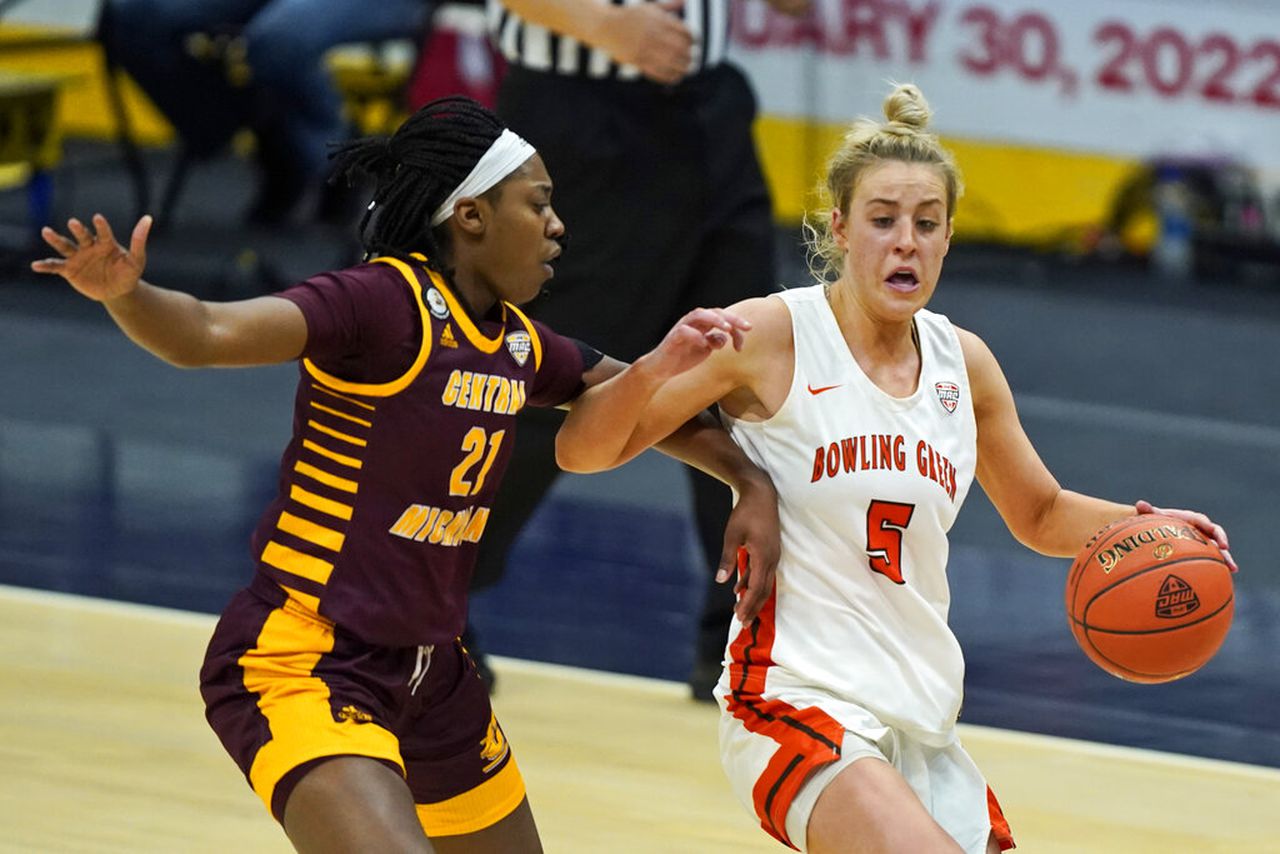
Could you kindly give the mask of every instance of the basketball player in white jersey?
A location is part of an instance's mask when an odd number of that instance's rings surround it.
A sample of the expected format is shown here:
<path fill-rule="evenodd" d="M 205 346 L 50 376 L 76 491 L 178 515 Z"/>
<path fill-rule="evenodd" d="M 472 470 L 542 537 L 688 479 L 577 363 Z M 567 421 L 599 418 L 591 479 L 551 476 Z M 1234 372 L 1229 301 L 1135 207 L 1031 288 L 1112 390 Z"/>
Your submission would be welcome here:
<path fill-rule="evenodd" d="M 981 773 L 958 742 L 955 724 L 961 700 L 964 659 L 948 624 L 947 533 L 975 476 L 1018 540 L 1042 554 L 1069 557 L 1101 526 L 1137 512 L 1157 512 L 1149 503 L 1119 504 L 1062 489 L 1040 459 L 1020 426 L 1009 387 L 995 358 L 979 338 L 926 309 L 948 249 L 960 181 L 953 158 L 926 129 L 930 109 L 917 87 L 900 84 L 885 101 L 886 124 L 858 120 L 828 163 L 829 219 L 810 236 L 822 284 L 738 303 L 731 310 L 752 325 L 740 349 L 725 346 L 701 360 L 672 335 L 618 378 L 580 397 L 559 436 L 560 465 L 575 471 L 601 470 L 624 462 L 715 401 L 730 432 L 755 463 L 770 474 L 779 493 L 782 547 L 774 594 L 757 619 L 733 624 L 719 688 L 721 757 L 736 794 L 772 836 L 792 847 L 813 852 L 997 852 L 1014 846 L 1008 826 Z M 1201 513 L 1159 509 L 1192 522 L 1226 550 L 1226 533 Z"/>

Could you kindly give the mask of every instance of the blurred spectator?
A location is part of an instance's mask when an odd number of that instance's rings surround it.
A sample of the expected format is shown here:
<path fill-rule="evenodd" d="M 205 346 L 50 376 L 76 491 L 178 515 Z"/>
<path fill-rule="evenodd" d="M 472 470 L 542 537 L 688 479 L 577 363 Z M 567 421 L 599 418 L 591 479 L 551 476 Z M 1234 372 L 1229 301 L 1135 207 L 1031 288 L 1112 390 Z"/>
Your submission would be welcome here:
<path fill-rule="evenodd" d="M 237 130 L 247 127 L 256 134 L 259 184 L 247 218 L 255 224 L 282 224 L 298 209 L 309 190 L 320 190 L 327 167 L 328 143 L 350 137 L 341 102 L 324 61 L 325 52 L 339 44 L 420 36 L 433 3 L 425 0 L 105 0 L 101 33 L 105 50 L 127 71 L 173 124 L 189 156 L 204 158 L 222 150 Z M 334 198 L 321 198 L 316 212 L 319 217 L 346 215 Z"/>
<path fill-rule="evenodd" d="M 414 110 L 435 99 L 451 95 L 465 95 L 492 109 L 496 102 L 498 85 L 507 64 L 488 37 L 484 0 L 446 0 L 434 11 L 430 29 L 419 49 L 419 54 L 407 86 L 406 98 L 408 109 Z"/>

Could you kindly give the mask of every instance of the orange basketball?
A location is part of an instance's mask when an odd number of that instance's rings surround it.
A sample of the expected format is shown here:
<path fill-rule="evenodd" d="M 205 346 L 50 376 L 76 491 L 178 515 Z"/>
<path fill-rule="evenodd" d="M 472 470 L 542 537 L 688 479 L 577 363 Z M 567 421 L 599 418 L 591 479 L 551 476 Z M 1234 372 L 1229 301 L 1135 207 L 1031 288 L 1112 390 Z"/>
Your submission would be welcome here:
<path fill-rule="evenodd" d="M 1148 514 L 1121 519 L 1103 528 L 1086 543 L 1074 560 L 1066 584 L 1065 603 L 1071 629 L 1078 644 L 1095 664 L 1118 678 L 1141 683 L 1163 683 L 1187 676 L 1203 666 L 1219 649 L 1231 625 L 1234 608 L 1233 585 L 1228 566 L 1216 544 L 1187 522 L 1167 516 Z"/>

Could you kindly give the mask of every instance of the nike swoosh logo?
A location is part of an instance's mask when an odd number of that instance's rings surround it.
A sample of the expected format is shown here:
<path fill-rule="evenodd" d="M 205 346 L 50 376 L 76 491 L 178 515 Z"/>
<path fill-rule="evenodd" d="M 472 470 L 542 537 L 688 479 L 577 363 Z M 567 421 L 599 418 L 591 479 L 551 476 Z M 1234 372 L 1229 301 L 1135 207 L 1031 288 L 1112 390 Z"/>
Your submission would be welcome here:
<path fill-rule="evenodd" d="M 839 387 L 844 384 L 839 384 L 815 388 L 810 384 L 806 386 L 809 393 L 816 396 L 822 393 Z"/>

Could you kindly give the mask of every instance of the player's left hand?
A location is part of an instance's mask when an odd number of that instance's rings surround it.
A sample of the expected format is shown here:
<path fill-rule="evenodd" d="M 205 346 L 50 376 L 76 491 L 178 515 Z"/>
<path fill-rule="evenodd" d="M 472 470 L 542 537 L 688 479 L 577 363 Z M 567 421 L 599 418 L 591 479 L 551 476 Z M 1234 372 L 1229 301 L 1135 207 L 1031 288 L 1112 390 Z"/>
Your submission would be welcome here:
<path fill-rule="evenodd" d="M 698 308 L 686 314 L 666 335 L 656 348 L 645 357 L 650 371 L 667 378 L 673 377 L 698 365 L 714 351 L 730 345 L 736 350 L 741 350 L 745 333 L 751 329 L 751 322 L 740 316 L 721 308 Z"/>
<path fill-rule="evenodd" d="M 74 217 L 68 221 L 67 235 L 47 226 L 41 228 L 41 237 L 62 257 L 38 259 L 30 264 L 34 272 L 63 276 L 78 292 L 91 299 L 104 303 L 127 295 L 137 287 L 147 261 L 146 246 L 153 220 L 150 215 L 143 216 L 133 228 L 128 249 L 118 243 L 107 219 L 101 213 L 92 216 L 93 230 Z"/>
<path fill-rule="evenodd" d="M 740 484 L 737 501 L 726 526 L 721 557 L 716 577 L 718 582 L 725 583 L 737 570 L 735 615 L 744 624 L 752 622 L 774 590 L 774 575 L 780 555 L 780 528 L 777 493 L 768 477 L 762 473 L 758 477 Z"/>
<path fill-rule="evenodd" d="M 1199 512 L 1180 509 L 1170 509 L 1156 507 L 1146 500 L 1138 500 L 1135 505 L 1139 514 L 1159 514 L 1181 519 L 1193 525 L 1208 537 L 1212 539 L 1218 547 L 1232 573 L 1238 572 L 1238 566 L 1230 554 L 1228 537 L 1223 527 L 1215 523 L 1206 515 Z"/>

